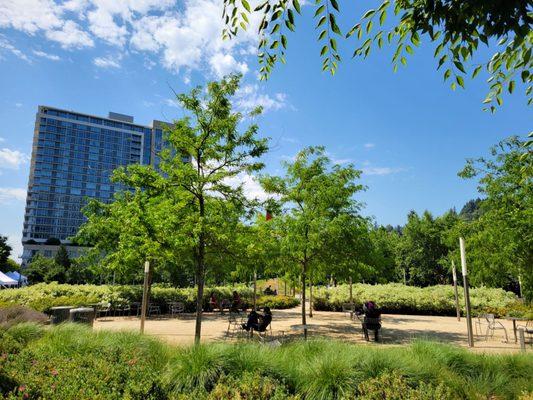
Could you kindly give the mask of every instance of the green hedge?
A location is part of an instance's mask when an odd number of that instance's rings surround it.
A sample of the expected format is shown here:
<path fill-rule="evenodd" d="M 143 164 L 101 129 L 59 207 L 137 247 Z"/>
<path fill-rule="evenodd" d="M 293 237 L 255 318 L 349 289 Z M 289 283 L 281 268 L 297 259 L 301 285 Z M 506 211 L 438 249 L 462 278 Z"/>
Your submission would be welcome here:
<path fill-rule="evenodd" d="M 422 288 L 393 283 L 380 285 L 353 284 L 353 296 L 355 304 L 360 307 L 366 301 L 371 300 L 377 303 L 384 313 L 401 314 L 456 315 L 454 291 L 452 286 L 441 285 Z M 498 289 L 481 287 L 470 289 L 471 305 L 474 313 L 492 312 L 499 316 L 504 316 L 508 314 L 515 316 L 521 316 L 533 312 L 532 308 L 521 304 L 513 293 Z M 331 311 L 342 311 L 342 304 L 349 302 L 349 285 L 340 285 L 333 288 L 318 288 L 315 292 L 313 303 L 316 310 Z M 464 304 L 462 288 L 459 288 L 460 305 Z"/>
<path fill-rule="evenodd" d="M 234 399 L 279 400 L 283 399 L 300 400 L 336 399 L 391 400 L 528 399 L 533 392 L 533 354 L 502 355 L 487 355 L 427 342 L 420 342 L 404 347 L 388 347 L 357 345 L 333 341 L 295 342 L 277 347 L 249 343 L 227 344 L 221 343 L 189 347 L 171 347 L 148 337 L 126 332 L 93 331 L 88 327 L 66 324 L 48 329 L 25 324 L 0 333 L 3 342 L 11 342 L 10 347 L 4 349 L 0 361 L 0 396 L 9 399 L 54 399 L 58 400 L 113 399 L 173 399 L 218 400 Z"/>
<path fill-rule="evenodd" d="M 47 312 L 51 307 L 66 305 L 79 306 L 103 302 L 110 302 L 113 308 L 118 308 L 123 305 L 142 301 L 142 287 L 129 285 L 73 285 L 52 283 L 48 284 L 42 283 L 22 288 L 5 290 L 0 291 L 0 305 L 18 304 L 40 311 Z M 196 288 L 174 288 L 155 285 L 152 287 L 150 302 L 158 304 L 164 308 L 169 301 L 180 301 L 184 303 L 187 312 L 194 312 L 196 302 Z M 231 299 L 233 289 L 239 293 L 243 302 L 249 307 L 253 300 L 253 290 L 244 286 L 224 287 L 204 288 L 204 308 L 207 306 L 211 292 L 215 293 L 217 299 Z M 284 296 L 270 296 L 258 295 L 258 306 L 269 306 L 276 309 L 292 308 L 300 303 L 297 299 Z"/>

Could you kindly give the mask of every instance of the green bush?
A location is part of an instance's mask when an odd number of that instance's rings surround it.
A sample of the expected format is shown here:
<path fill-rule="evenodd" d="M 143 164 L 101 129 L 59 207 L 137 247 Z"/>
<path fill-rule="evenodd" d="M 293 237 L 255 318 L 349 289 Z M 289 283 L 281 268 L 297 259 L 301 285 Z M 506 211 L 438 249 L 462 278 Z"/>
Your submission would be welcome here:
<path fill-rule="evenodd" d="M 456 315 L 454 292 L 453 287 L 442 285 L 422 288 L 392 283 L 380 285 L 353 284 L 353 296 L 355 304 L 360 307 L 366 301 L 371 300 L 377 303 L 384 313 L 401 314 Z M 522 316 L 533 309 L 519 302 L 513 293 L 499 289 L 480 287 L 482 288 L 472 288 L 470 292 L 472 309 L 475 314 L 490 312 L 494 313 L 498 316 L 504 316 L 508 314 L 516 314 L 513 316 Z M 334 288 L 317 288 L 313 302 L 315 310 L 332 311 L 341 311 L 343 303 L 349 303 L 349 285 L 340 285 Z M 464 304 L 462 291 L 460 289 L 460 305 Z"/>
<path fill-rule="evenodd" d="M 527 399 L 533 388 L 531 377 L 533 358 L 532 354 L 496 355 L 479 354 L 430 342 L 420 342 L 404 347 L 373 347 L 330 341 L 293 342 L 276 348 L 252 343 L 215 343 L 193 347 L 175 348 L 138 334 L 102 331 L 95 332 L 81 325 L 67 324 L 40 330 L 40 335 L 22 333 L 26 328 L 19 330 L 17 345 L 15 351 L 2 354 L 0 363 L 0 392 L 7 399 L 153 399 L 187 399 L 206 400 L 229 399 L 290 399 L 294 400 L 335 399 L 416 399 L 420 400 L 463 399 Z"/>
<path fill-rule="evenodd" d="M 110 302 L 113 308 L 118 308 L 125 304 L 142 301 L 142 287 L 130 285 L 73 285 L 53 283 L 41 283 L 22 288 L 0 291 L 0 304 L 6 304 L 11 305 L 16 304 L 28 307 L 38 311 L 47 312 L 54 306 L 79 306 L 103 302 Z M 184 303 L 186 312 L 194 312 L 196 308 L 196 288 L 176 288 L 154 285 L 151 290 L 150 302 L 160 305 L 164 310 L 170 301 L 180 301 Z M 253 302 L 253 290 L 243 285 L 232 287 L 221 287 L 205 288 L 203 300 L 205 310 L 209 302 L 210 293 L 214 293 L 218 300 L 231 299 L 234 289 L 238 292 L 245 305 L 249 308 Z M 282 296 L 268 296 L 258 295 L 258 302 L 259 306 L 268 306 L 275 309 L 293 307 L 299 304 L 298 300 Z"/>

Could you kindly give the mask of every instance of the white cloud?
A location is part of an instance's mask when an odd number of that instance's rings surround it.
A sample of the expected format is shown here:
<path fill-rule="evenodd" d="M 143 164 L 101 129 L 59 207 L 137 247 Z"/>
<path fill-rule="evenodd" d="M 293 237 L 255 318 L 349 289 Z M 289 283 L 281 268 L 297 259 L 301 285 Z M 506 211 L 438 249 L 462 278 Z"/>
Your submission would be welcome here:
<path fill-rule="evenodd" d="M 15 102 L 15 107 L 20 108 L 24 105 L 23 104 L 19 102 L 17 102 L 16 104 Z"/>
<path fill-rule="evenodd" d="M 258 39 L 257 32 L 260 16 L 257 12 L 251 15 L 249 30 L 241 32 L 234 40 L 223 41 L 221 33 L 225 22 L 221 19 L 223 0 L 29 0 L 0 0 L 0 28 L 12 28 L 33 35 L 42 35 L 49 40 L 57 42 L 65 49 L 93 47 L 98 39 L 110 45 L 120 47 L 120 51 L 129 50 L 151 53 L 159 57 L 164 68 L 176 73 L 196 71 L 207 72 L 210 77 L 220 77 L 230 72 L 246 73 L 249 69 L 245 58 L 255 56 Z M 151 64 L 147 62 L 146 67 L 151 68 Z"/>
<path fill-rule="evenodd" d="M 31 63 L 31 61 L 22 51 L 18 49 L 13 45 L 2 35 L 0 35 L 0 59 L 2 58 L 1 55 L 3 51 L 6 51 L 11 53 L 17 57 L 29 63 Z"/>
<path fill-rule="evenodd" d="M 26 189 L 20 188 L 0 187 L 0 204 L 6 204 L 21 201 L 25 201 L 27 192 Z"/>
<path fill-rule="evenodd" d="M 66 49 L 75 48 L 93 47 L 94 43 L 93 39 L 89 35 L 89 34 L 81 29 L 78 24 L 68 19 L 60 29 L 56 30 L 51 30 L 46 32 L 46 37 L 50 40 L 60 43 L 62 47 Z"/>
<path fill-rule="evenodd" d="M 121 56 L 114 58 L 110 57 L 112 56 L 108 56 L 106 57 L 97 57 L 93 60 L 93 64 L 98 67 L 101 68 L 120 68 L 120 61 L 122 57 Z"/>
<path fill-rule="evenodd" d="M 286 98 L 286 94 L 282 93 L 277 93 L 272 96 L 260 92 L 259 85 L 255 84 L 250 84 L 240 87 L 235 95 L 234 103 L 237 108 L 244 112 L 249 112 L 258 106 L 262 107 L 264 112 L 273 111 L 281 109 L 289 106 Z"/>
<path fill-rule="evenodd" d="M 369 149 L 374 148 L 375 146 L 375 144 L 373 143 L 365 143 L 364 146 L 364 148 Z"/>
<path fill-rule="evenodd" d="M 45 58 L 54 61 L 56 61 L 60 60 L 60 57 L 56 55 L 47 53 L 43 51 L 37 50 L 33 50 L 33 54 L 39 57 Z"/>
<path fill-rule="evenodd" d="M 7 241 L 8 245 L 10 245 L 12 249 L 11 253 L 10 258 L 19 263 L 20 263 L 20 257 L 22 256 L 23 248 L 21 240 L 21 234 L 8 234 L 7 236 L 8 240 Z M 9 271 L 5 271 L 3 272 L 7 272 Z"/>
<path fill-rule="evenodd" d="M 393 174 L 406 171 L 408 169 L 401 167 L 363 167 L 362 170 L 363 174 L 370 175 L 376 175 L 380 176 Z"/>
<path fill-rule="evenodd" d="M 64 24 L 61 20 L 61 9 L 53 0 L 3 0 L 0 4 L 0 27 L 8 28 L 10 27 L 33 35 L 40 30 L 47 31 L 59 28 Z"/>
<path fill-rule="evenodd" d="M 245 173 L 241 173 L 233 177 L 226 179 L 226 184 L 235 187 L 242 186 L 245 197 L 250 200 L 255 200 L 264 201 L 273 196 L 267 194 L 263 189 L 260 184 L 255 177 L 249 174 Z"/>
<path fill-rule="evenodd" d="M 210 58 L 209 63 L 214 73 L 218 78 L 222 78 L 224 76 L 233 72 L 236 72 L 244 74 L 248 71 L 248 65 L 244 62 L 238 63 L 232 55 L 220 53 L 216 53 Z"/>
<path fill-rule="evenodd" d="M 180 107 L 176 99 L 170 98 L 166 99 L 164 99 L 163 102 L 165 104 L 168 106 L 176 108 L 178 108 Z"/>
<path fill-rule="evenodd" d="M 11 150 L 7 148 L 2 148 L 0 151 L 0 169 L 7 169 L 18 170 L 21 166 L 29 161 L 29 156 L 17 150 Z"/>
<path fill-rule="evenodd" d="M 0 138 L 0 143 L 4 142 L 5 140 L 5 138 L 1 137 Z"/>

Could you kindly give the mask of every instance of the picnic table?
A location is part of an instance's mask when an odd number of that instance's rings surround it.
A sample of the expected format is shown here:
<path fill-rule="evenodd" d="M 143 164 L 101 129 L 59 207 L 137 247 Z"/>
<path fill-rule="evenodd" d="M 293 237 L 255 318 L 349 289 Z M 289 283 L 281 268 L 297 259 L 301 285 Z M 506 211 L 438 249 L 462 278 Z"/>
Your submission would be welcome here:
<path fill-rule="evenodd" d="M 291 325 L 289 329 L 302 331 L 305 329 L 310 330 L 316 330 L 320 328 L 321 326 L 322 325 L 312 324 L 295 324 L 297 325 Z"/>
<path fill-rule="evenodd" d="M 506 320 L 508 320 L 512 321 L 513 327 L 513 331 L 514 335 L 515 343 L 517 343 L 517 331 L 518 331 L 516 323 L 517 321 L 522 322 L 526 322 L 526 325 L 529 321 L 533 321 L 529 318 L 513 317 L 505 317 Z"/>

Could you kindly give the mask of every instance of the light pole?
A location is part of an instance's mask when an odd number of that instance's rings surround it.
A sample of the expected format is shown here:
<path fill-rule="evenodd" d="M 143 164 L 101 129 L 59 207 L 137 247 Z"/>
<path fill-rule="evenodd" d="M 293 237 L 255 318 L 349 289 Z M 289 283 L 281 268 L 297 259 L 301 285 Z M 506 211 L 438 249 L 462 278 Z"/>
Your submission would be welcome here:
<path fill-rule="evenodd" d="M 141 321 L 140 330 L 141 334 L 144 333 L 144 328 L 147 310 L 148 297 L 148 293 L 150 273 L 150 262 L 145 260 L 144 269 L 144 276 L 143 295 L 141 309 Z"/>
<path fill-rule="evenodd" d="M 460 237 L 459 239 L 461 258 L 463 281 L 465 297 L 465 304 L 467 324 L 468 337 L 468 341 L 469 347 L 474 347 L 473 333 L 472 328 L 472 323 L 470 309 L 469 286 L 467 272 L 466 260 L 465 245 L 464 238 Z"/>
<path fill-rule="evenodd" d="M 457 280 L 457 276 L 455 264 L 453 260 L 452 261 L 452 267 L 453 281 L 454 289 L 455 301 L 457 317 L 457 320 L 460 321 L 460 312 L 458 295 Z"/>

